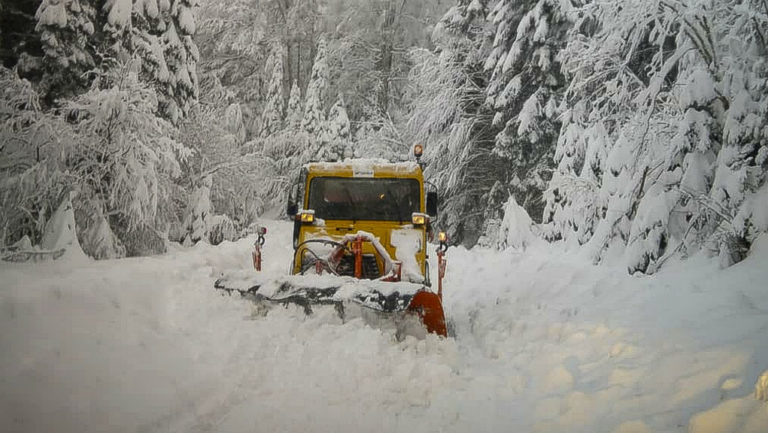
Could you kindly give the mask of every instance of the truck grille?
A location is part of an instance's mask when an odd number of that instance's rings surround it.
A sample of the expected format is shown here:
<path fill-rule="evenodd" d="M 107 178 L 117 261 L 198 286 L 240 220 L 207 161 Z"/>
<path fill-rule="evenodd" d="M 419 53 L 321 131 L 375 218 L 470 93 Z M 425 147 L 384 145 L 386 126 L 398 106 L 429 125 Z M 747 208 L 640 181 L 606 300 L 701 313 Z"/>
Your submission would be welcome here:
<path fill-rule="evenodd" d="M 363 254 L 362 259 L 362 278 L 367 279 L 372 279 L 379 278 L 381 275 L 376 258 L 374 254 Z M 354 276 L 354 256 L 350 255 L 345 255 L 342 259 L 337 268 L 340 275 L 349 276 Z"/>

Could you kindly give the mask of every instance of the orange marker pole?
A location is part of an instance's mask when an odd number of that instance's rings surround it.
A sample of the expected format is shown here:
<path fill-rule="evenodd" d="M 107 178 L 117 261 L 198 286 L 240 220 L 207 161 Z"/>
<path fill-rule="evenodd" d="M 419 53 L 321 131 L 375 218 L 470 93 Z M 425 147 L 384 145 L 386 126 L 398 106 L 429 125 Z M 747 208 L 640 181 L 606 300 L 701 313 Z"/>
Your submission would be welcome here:
<path fill-rule="evenodd" d="M 353 242 L 354 264 L 354 276 L 358 279 L 362 278 L 362 249 L 363 237 L 357 236 Z"/>
<path fill-rule="evenodd" d="M 262 247 L 265 242 L 264 234 L 266 234 L 266 227 L 259 227 L 258 232 L 258 237 L 254 244 L 254 250 L 252 254 L 253 261 L 253 265 L 256 271 L 262 271 Z"/>
<path fill-rule="evenodd" d="M 446 269 L 447 261 L 444 257 L 446 251 L 448 247 L 447 243 L 447 237 L 441 233 L 440 236 L 440 242 L 438 247 L 436 251 L 438 259 L 438 297 L 442 302 L 442 284 Z"/>

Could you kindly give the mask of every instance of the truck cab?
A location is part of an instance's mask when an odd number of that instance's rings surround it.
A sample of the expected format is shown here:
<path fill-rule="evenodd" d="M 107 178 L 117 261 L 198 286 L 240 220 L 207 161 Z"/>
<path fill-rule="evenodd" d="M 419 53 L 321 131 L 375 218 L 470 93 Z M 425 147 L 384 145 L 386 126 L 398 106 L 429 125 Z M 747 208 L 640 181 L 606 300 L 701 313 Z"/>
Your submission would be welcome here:
<path fill-rule="evenodd" d="M 362 278 L 377 279 L 384 277 L 387 268 L 386 255 L 397 264 L 399 279 L 429 285 L 427 242 L 431 234 L 431 219 L 436 216 L 437 198 L 435 191 L 426 192 L 421 164 L 414 162 L 390 162 L 382 160 L 349 160 L 342 162 L 321 162 L 305 164 L 291 190 L 287 212 L 294 220 L 293 245 L 295 250 L 291 273 L 302 274 L 314 271 L 315 258 L 322 256 L 324 248 L 333 242 L 340 243 L 354 234 L 365 233 L 371 241 L 362 244 Z M 339 275 L 353 275 L 354 259 L 351 254 L 343 254 L 336 269 Z"/>

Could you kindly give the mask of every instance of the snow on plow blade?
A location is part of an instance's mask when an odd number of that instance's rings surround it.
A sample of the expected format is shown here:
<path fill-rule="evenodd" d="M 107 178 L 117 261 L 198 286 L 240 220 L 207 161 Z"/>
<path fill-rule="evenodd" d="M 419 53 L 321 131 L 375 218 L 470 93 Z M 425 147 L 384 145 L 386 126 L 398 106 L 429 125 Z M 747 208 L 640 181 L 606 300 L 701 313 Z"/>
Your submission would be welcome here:
<path fill-rule="evenodd" d="M 264 274 L 255 274 L 251 271 L 243 271 L 224 275 L 213 284 L 215 288 L 231 294 L 236 292 L 257 302 L 264 301 L 282 304 L 295 304 L 304 308 L 305 313 L 311 314 L 313 305 L 333 305 L 342 316 L 349 306 L 358 306 L 374 312 L 396 316 L 417 316 L 428 332 L 446 336 L 447 332 L 443 310 L 439 297 L 421 284 L 406 282 L 387 282 L 329 275 L 313 276 L 291 275 L 272 278 Z"/>

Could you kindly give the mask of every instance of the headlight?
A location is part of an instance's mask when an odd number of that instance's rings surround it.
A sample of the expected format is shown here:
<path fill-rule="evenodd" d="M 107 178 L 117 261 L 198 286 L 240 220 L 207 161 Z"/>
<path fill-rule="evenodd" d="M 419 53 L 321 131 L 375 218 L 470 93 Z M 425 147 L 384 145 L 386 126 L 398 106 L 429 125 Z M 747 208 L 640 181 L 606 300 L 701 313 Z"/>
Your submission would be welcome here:
<path fill-rule="evenodd" d="M 302 210 L 300 214 L 300 219 L 302 223 L 304 223 L 308 224 L 313 223 L 315 219 L 313 210 Z"/>
<path fill-rule="evenodd" d="M 412 223 L 414 226 L 418 226 L 423 225 L 427 222 L 427 215 L 422 213 L 413 213 L 412 216 Z"/>
<path fill-rule="evenodd" d="M 413 148 L 413 151 L 414 155 L 417 159 L 421 157 L 423 154 L 423 146 L 420 144 L 415 144 Z"/>

